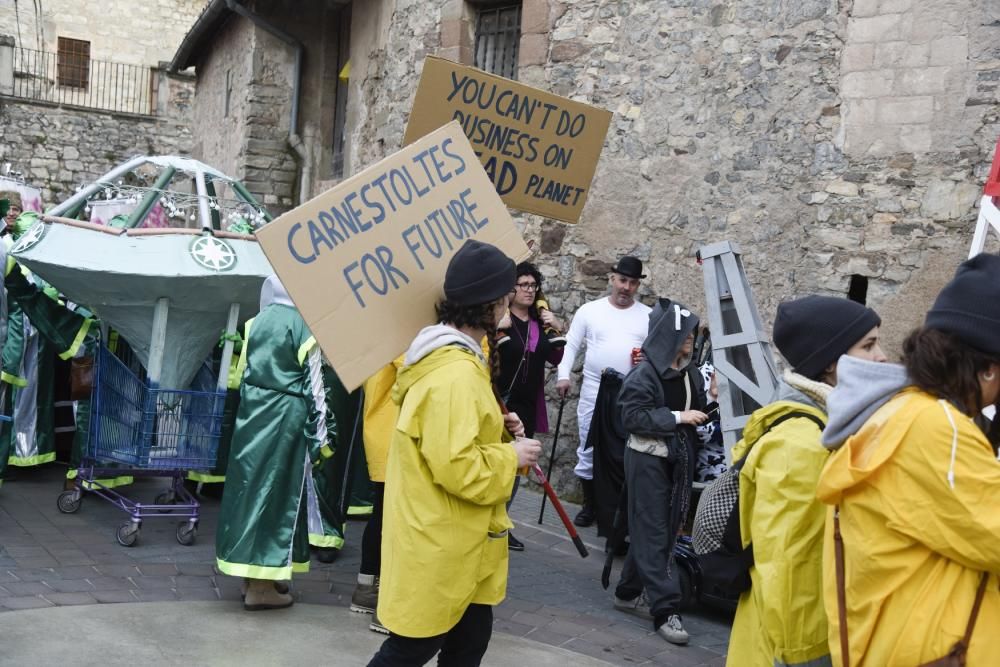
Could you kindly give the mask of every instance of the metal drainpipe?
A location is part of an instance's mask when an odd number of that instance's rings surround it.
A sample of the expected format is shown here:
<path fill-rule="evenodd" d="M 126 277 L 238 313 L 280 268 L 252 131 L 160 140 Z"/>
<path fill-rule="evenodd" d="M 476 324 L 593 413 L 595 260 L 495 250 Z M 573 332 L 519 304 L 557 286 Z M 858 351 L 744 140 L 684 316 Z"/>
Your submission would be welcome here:
<path fill-rule="evenodd" d="M 225 0 L 227 7 L 235 13 L 246 18 L 259 27 L 268 32 L 295 49 L 293 80 L 293 86 L 288 143 L 295 153 L 300 166 L 300 186 L 297 203 L 301 204 L 309 199 L 311 195 L 311 178 L 312 166 L 311 151 L 307 150 L 301 137 L 298 133 L 298 117 L 304 47 L 297 39 L 270 23 L 235 0 Z"/>

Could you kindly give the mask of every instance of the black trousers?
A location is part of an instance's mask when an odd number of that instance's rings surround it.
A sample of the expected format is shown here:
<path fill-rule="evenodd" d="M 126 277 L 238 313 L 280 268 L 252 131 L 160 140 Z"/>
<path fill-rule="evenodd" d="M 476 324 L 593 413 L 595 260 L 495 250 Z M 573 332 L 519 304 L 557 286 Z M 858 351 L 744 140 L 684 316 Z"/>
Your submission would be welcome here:
<path fill-rule="evenodd" d="M 615 594 L 622 599 L 634 600 L 645 588 L 656 628 L 671 614 L 678 613 L 681 595 L 677 569 L 670 546 L 679 526 L 671 526 L 670 515 L 672 483 L 672 465 L 666 459 L 626 448 L 624 458 L 626 481 L 628 489 L 628 522 L 630 534 L 630 545 Z"/>
<path fill-rule="evenodd" d="M 380 576 L 380 570 L 382 529 L 385 483 L 373 482 L 373 504 L 372 513 L 368 520 L 362 536 L 360 574 Z"/>
<path fill-rule="evenodd" d="M 426 664 L 440 651 L 437 664 L 441 667 L 478 667 L 487 649 L 492 632 L 493 618 L 491 605 L 470 604 L 457 624 L 445 634 L 424 638 L 408 638 L 393 633 L 383 643 L 380 649 L 368 664 L 368 667 L 418 667 Z"/>

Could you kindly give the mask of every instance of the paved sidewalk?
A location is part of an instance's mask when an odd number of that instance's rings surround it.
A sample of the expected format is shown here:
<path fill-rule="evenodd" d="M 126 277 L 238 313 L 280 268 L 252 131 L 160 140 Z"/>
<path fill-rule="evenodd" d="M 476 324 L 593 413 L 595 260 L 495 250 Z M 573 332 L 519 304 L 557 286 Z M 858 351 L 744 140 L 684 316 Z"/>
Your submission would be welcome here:
<path fill-rule="evenodd" d="M 61 607 L 31 610 L 3 615 L 4 638 L 0 652 L 0 665 L 65 665 L 69 655 L 73 664 L 107 667 L 147 665 L 188 667 L 192 665 L 235 666 L 365 665 L 378 649 L 385 636 L 370 632 L 366 618 L 345 608 L 298 603 L 291 609 L 251 615 L 227 601 L 211 602 L 157 602 L 140 605 L 101 605 L 94 607 Z M 485 667 L 563 667 L 571 660 L 575 667 L 604 667 L 607 662 L 528 640 L 495 632 L 484 660 Z M 45 633 L 45 641 L 36 641 L 40 633 Z"/>
<path fill-rule="evenodd" d="M 113 535 L 126 515 L 93 495 L 85 496 L 80 512 L 71 515 L 61 514 L 55 505 L 65 469 L 56 465 L 16 471 L 17 477 L 0 487 L 0 611 L 105 603 L 176 601 L 231 601 L 235 607 L 239 600 L 239 580 L 215 574 L 213 539 L 219 502 L 205 499 L 197 543 L 185 548 L 175 540 L 176 519 L 147 519 L 133 548 L 119 547 Z M 688 610 L 683 619 L 693 639 L 688 647 L 673 647 L 654 634 L 649 623 L 614 610 L 600 583 L 604 544 L 593 528 L 580 531 L 592 552 L 588 559 L 579 558 L 552 509 L 548 507 L 544 526 L 536 523 L 541 496 L 522 489 L 511 511 L 516 535 L 528 546 L 524 553 L 512 553 L 507 600 L 496 608 L 495 630 L 617 664 L 675 665 L 680 666 L 723 665 L 729 632 L 729 618 L 710 610 Z M 361 522 L 349 522 L 345 549 L 336 563 L 326 566 L 315 561 L 310 572 L 295 578 L 294 590 L 298 603 L 348 607 L 360 560 Z M 126 491 L 130 497 L 151 501 L 165 483 L 156 479 L 140 481 Z M 4 632 L 6 613 L 0 613 L 0 633 Z"/>

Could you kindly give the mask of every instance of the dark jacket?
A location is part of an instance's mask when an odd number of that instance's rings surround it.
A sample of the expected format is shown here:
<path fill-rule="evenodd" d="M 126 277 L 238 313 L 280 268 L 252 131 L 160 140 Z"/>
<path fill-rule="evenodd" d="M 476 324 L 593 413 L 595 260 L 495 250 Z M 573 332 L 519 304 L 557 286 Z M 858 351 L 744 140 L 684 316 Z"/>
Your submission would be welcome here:
<path fill-rule="evenodd" d="M 624 430 L 637 435 L 665 439 L 668 443 L 677 436 L 678 427 L 690 431 L 688 441 L 694 442 L 694 428 L 688 425 L 678 425 L 672 411 L 683 411 L 684 405 L 667 405 L 665 383 L 682 381 L 684 373 L 688 375 L 692 394 L 691 409 L 703 409 L 706 404 L 703 381 L 695 364 L 689 358 L 679 371 L 671 366 L 686 337 L 698 329 L 698 317 L 686 309 L 684 305 L 662 297 L 650 313 L 648 334 L 642 346 L 644 359 L 627 374 L 618 399 Z"/>

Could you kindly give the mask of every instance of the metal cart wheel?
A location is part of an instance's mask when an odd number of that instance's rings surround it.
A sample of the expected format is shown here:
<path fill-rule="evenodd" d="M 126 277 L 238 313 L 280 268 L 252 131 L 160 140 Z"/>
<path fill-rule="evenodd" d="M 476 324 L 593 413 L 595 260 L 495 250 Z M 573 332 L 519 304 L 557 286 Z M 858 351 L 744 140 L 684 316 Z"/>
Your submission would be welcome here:
<path fill-rule="evenodd" d="M 118 527 L 116 534 L 117 541 L 121 546 L 130 547 L 136 543 L 140 526 L 139 524 L 129 521 L 122 524 Z"/>
<path fill-rule="evenodd" d="M 78 511 L 82 502 L 82 493 L 79 489 L 65 490 L 57 497 L 57 506 L 61 513 L 74 513 Z"/>
<path fill-rule="evenodd" d="M 154 503 L 158 505 L 171 505 L 176 503 L 177 499 L 176 495 L 172 489 L 159 493 L 154 499 Z M 168 513 L 172 510 L 166 509 L 159 509 L 158 512 L 163 513 Z"/>
<path fill-rule="evenodd" d="M 176 539 L 181 545 L 188 546 L 192 545 L 195 541 L 197 532 L 197 522 L 185 521 L 178 524 L 176 532 Z"/>

